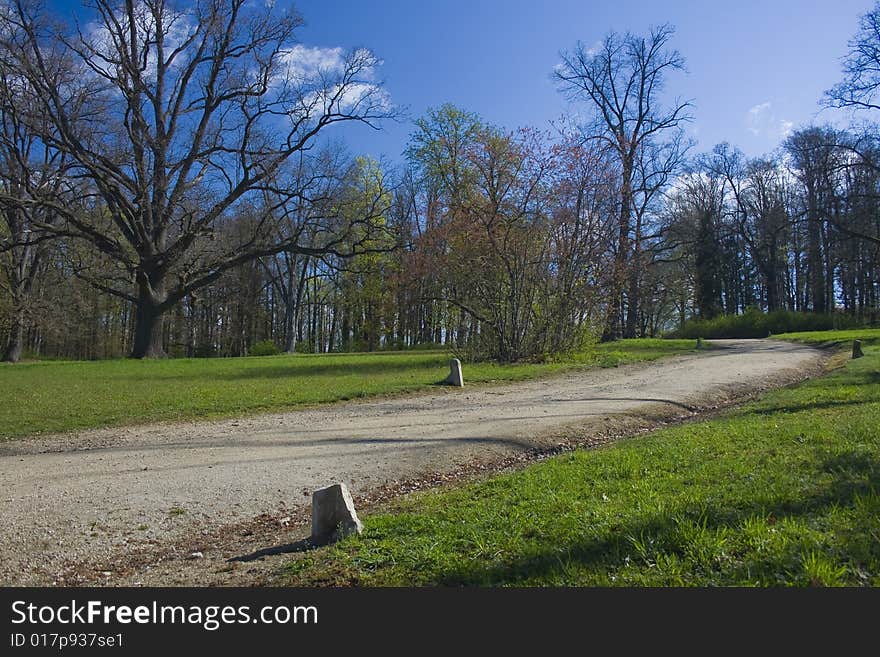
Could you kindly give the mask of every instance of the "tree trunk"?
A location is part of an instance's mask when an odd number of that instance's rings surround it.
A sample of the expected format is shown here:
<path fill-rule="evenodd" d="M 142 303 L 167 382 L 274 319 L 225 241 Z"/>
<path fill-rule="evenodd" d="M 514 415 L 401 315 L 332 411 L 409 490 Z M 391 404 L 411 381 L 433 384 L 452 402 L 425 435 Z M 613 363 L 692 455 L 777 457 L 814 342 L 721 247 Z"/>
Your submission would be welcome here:
<path fill-rule="evenodd" d="M 618 339 L 623 337 L 624 327 L 624 312 L 623 295 L 625 284 L 629 282 L 628 267 L 630 256 L 631 211 L 632 205 L 632 185 L 633 165 L 632 158 L 623 157 L 622 183 L 620 195 L 618 244 L 615 256 L 610 295 L 612 301 L 610 318 L 603 334 L 603 339 Z"/>
<path fill-rule="evenodd" d="M 296 319 L 294 315 L 293 304 L 289 303 L 285 303 L 284 318 L 285 352 L 291 354 L 295 353 L 296 349 Z"/>
<path fill-rule="evenodd" d="M 9 336 L 8 344 L 4 352 L 3 359 L 4 362 L 15 363 L 20 360 L 23 352 L 24 334 L 24 314 L 21 309 L 17 309 L 13 316 L 13 321 Z"/>
<path fill-rule="evenodd" d="M 781 306 L 780 302 L 779 285 L 779 275 L 775 265 L 771 264 L 765 274 L 765 278 L 767 289 L 767 311 L 772 312 L 779 310 Z"/>
<path fill-rule="evenodd" d="M 695 292 L 694 293 L 698 316 L 702 319 L 711 319 L 717 316 L 721 310 L 721 290 L 720 273 L 722 269 L 716 240 L 713 229 L 714 217 L 710 212 L 705 211 L 700 214 L 694 265 Z"/>
<path fill-rule="evenodd" d="M 815 313 L 827 313 L 826 295 L 825 293 L 826 287 L 824 266 L 821 247 L 821 239 L 822 227 L 816 200 L 813 194 L 809 194 L 809 203 L 807 220 L 808 224 L 808 252 L 807 256 L 808 264 L 810 295 L 812 299 L 812 308 Z"/>
<path fill-rule="evenodd" d="M 333 353 L 337 346 L 336 336 L 338 321 L 338 315 L 337 306 L 335 303 L 330 306 L 331 318 L 328 339 L 327 353 Z"/>
<path fill-rule="evenodd" d="M 164 313 L 150 304 L 138 304 L 136 311 L 135 333 L 131 358 L 162 358 L 166 355 L 163 348 L 162 339 L 164 323 Z"/>
<path fill-rule="evenodd" d="M 139 286 L 138 295 L 138 301 L 136 305 L 135 330 L 131 358 L 164 358 L 166 354 L 163 347 L 164 309 L 162 305 L 165 300 L 165 289 L 164 282 L 159 274 L 146 275 Z"/>
<path fill-rule="evenodd" d="M 628 273 L 627 298 L 627 310 L 624 334 L 624 338 L 633 338 L 637 337 L 637 330 L 639 313 L 640 291 L 638 270 L 637 267 L 630 265 L 630 270 Z M 638 256 L 638 252 L 634 255 Z"/>
<path fill-rule="evenodd" d="M 300 320 L 303 295 L 305 288 L 309 262 L 309 258 L 304 256 L 301 269 L 296 270 L 296 260 L 288 261 L 288 283 L 286 288 L 287 294 L 285 301 L 285 329 L 286 353 L 295 353 L 297 341 L 301 339 L 301 324 Z"/>

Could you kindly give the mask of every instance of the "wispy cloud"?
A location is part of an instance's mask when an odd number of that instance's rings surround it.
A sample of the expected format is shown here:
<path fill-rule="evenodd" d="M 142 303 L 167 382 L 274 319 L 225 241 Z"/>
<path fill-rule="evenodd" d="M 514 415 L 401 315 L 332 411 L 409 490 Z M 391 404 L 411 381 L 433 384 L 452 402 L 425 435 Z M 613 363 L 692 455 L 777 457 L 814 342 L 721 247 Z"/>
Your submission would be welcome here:
<path fill-rule="evenodd" d="M 97 22 L 89 22 L 84 33 L 84 39 L 93 54 L 89 59 L 90 66 L 105 77 L 112 78 L 118 75 L 119 45 L 118 40 L 110 30 L 107 23 Z M 157 24 L 152 8 L 141 0 L 136 2 L 133 7 L 134 23 L 137 29 L 137 47 L 139 53 L 146 53 L 145 79 L 151 80 L 155 77 L 158 63 L 155 42 L 157 31 Z M 198 28 L 198 18 L 191 8 L 176 10 L 165 8 L 162 13 L 162 32 L 166 57 L 190 38 Z M 172 67 L 181 65 L 182 54 L 178 52 L 168 64 Z M 122 16 L 115 16 L 113 20 L 124 24 Z"/>
<path fill-rule="evenodd" d="M 579 48 L 587 58 L 594 58 L 603 50 L 603 41 L 597 41 L 587 48 L 584 44 L 578 44 Z M 563 74 L 570 73 L 568 65 L 562 59 L 553 66 L 554 73 L 559 74 Z"/>
<path fill-rule="evenodd" d="M 600 40 L 596 40 L 590 47 L 585 50 L 585 52 L 588 56 L 593 57 L 601 51 L 603 47 L 603 42 Z"/>
<path fill-rule="evenodd" d="M 794 125 L 792 121 L 777 116 L 773 109 L 771 101 L 767 101 L 756 105 L 749 109 L 745 117 L 746 129 L 754 135 L 780 141 L 792 133 Z"/>
<path fill-rule="evenodd" d="M 333 109 L 349 112 L 363 111 L 367 112 L 391 109 L 391 100 L 389 94 L 376 80 L 377 69 L 383 62 L 367 49 L 346 51 L 338 47 L 326 48 L 299 44 L 281 53 L 275 84 L 291 84 L 305 92 L 302 102 L 305 106 L 323 105 L 326 112 Z"/>
<path fill-rule="evenodd" d="M 312 79 L 316 76 L 321 75 L 335 74 L 341 72 L 345 65 L 345 53 L 341 47 L 315 47 L 298 44 L 283 52 L 280 57 L 280 62 L 284 69 L 286 74 L 299 79 Z"/>

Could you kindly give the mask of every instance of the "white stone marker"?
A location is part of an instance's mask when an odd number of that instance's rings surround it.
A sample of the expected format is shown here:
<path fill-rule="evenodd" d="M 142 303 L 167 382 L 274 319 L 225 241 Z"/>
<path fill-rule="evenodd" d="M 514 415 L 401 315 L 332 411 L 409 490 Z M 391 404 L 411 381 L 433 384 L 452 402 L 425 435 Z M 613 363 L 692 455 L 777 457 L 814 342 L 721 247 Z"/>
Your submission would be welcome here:
<path fill-rule="evenodd" d="M 854 359 L 862 357 L 863 353 L 861 347 L 861 340 L 853 340 L 852 358 Z"/>
<path fill-rule="evenodd" d="M 339 483 L 314 491 L 312 497 L 312 533 L 309 541 L 318 544 L 325 544 L 337 541 L 354 533 L 361 534 L 363 526 L 357 515 L 352 498 L 345 484 Z"/>
<path fill-rule="evenodd" d="M 450 374 L 444 381 L 445 384 L 460 387 L 464 387 L 461 363 L 459 359 L 452 359 L 450 362 Z"/>

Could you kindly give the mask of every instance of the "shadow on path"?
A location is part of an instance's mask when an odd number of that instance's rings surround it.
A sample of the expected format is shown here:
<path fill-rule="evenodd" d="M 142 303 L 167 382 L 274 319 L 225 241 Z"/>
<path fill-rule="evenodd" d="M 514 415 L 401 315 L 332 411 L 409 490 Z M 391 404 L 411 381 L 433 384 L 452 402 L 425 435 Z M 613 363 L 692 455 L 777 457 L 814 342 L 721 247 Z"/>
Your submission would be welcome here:
<path fill-rule="evenodd" d="M 304 552 L 320 547 L 320 545 L 312 542 L 310 538 L 306 538 L 295 542 L 261 549 L 249 554 L 233 557 L 227 560 L 229 562 L 251 562 L 266 557 L 280 554 Z"/>

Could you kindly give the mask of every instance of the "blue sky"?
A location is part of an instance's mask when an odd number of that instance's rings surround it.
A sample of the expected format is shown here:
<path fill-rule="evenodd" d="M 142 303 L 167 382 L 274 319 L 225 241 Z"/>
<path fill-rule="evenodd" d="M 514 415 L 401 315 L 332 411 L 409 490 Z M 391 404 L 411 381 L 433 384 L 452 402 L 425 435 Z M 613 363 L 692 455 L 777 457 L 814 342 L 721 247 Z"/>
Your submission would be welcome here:
<path fill-rule="evenodd" d="M 818 106 L 823 91 L 840 79 L 840 60 L 857 26 L 858 16 L 871 8 L 873 0 L 769 0 L 648 2 L 641 0 L 531 0 L 378 0 L 351 2 L 336 0 L 301 0 L 295 3 L 307 22 L 300 32 L 301 43 L 311 47 L 369 47 L 385 61 L 379 73 L 394 103 L 407 107 L 411 116 L 421 116 L 427 108 L 449 102 L 475 112 L 491 123 L 511 128 L 527 125 L 549 128 L 549 121 L 568 111 L 585 110 L 567 105 L 550 77 L 561 50 L 570 48 L 579 40 L 590 47 L 610 30 L 646 33 L 650 26 L 669 21 L 677 28 L 673 45 L 686 57 L 688 72 L 669 79 L 668 94 L 694 100 L 695 121 L 688 128 L 702 151 L 725 139 L 754 157 L 775 149 L 786 130 L 813 122 L 843 122 L 847 119 Z M 347 126 L 337 131 L 353 151 L 398 160 L 413 126 L 407 121 L 387 124 L 379 133 L 362 126 Z"/>
<path fill-rule="evenodd" d="M 483 0 L 342 2 L 330 0 L 301 0 L 297 5 L 308 23 L 301 33 L 302 42 L 318 46 L 368 46 L 386 61 L 380 72 L 395 103 L 408 106 L 414 116 L 447 101 L 476 112 L 489 121 L 510 128 L 523 125 L 542 126 L 569 109 L 549 76 L 562 50 L 571 47 L 579 40 L 590 46 L 611 30 L 646 33 L 651 25 L 670 21 L 677 29 L 673 43 L 687 61 L 688 72 L 669 80 L 668 93 L 695 100 L 695 120 L 689 129 L 702 151 L 725 139 L 743 149 L 748 155 L 757 156 L 776 148 L 786 127 L 836 120 L 830 111 L 819 112 L 818 102 L 824 90 L 840 79 L 840 60 L 857 26 L 858 16 L 872 8 L 873 0 L 740 0 L 736 2 L 699 1 L 587 0 Z M 389 125 L 378 135 L 366 129 L 348 129 L 347 139 L 354 149 L 397 158 L 412 127 L 407 125 Z"/>

